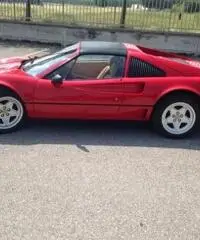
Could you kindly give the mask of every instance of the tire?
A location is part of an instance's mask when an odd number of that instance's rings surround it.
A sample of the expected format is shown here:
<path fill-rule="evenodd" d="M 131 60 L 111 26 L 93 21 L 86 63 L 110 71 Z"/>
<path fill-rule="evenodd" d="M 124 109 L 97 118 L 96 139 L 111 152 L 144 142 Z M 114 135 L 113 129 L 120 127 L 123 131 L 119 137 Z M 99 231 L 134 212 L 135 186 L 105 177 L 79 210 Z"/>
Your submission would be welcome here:
<path fill-rule="evenodd" d="M 6 89 L 0 89 L 0 132 L 1 134 L 10 133 L 15 131 L 23 127 L 25 122 L 26 116 L 26 111 L 24 105 L 21 100 L 17 95 L 10 91 Z"/>
<path fill-rule="evenodd" d="M 197 130 L 200 116 L 199 105 L 198 107 L 197 101 L 192 95 L 180 93 L 182 94 L 178 94 L 170 95 L 166 97 L 157 104 L 153 113 L 152 118 L 152 124 L 155 131 L 159 134 L 169 138 L 182 138 L 190 136 L 194 134 Z"/>

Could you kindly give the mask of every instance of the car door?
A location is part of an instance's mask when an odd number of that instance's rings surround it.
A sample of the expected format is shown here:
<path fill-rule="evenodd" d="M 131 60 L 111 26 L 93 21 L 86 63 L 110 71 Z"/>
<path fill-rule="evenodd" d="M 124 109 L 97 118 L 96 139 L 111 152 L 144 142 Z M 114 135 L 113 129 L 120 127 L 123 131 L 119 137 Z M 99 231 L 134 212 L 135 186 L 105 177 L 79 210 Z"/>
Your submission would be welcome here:
<path fill-rule="evenodd" d="M 90 75 L 89 79 L 82 75 L 82 70 L 87 69 L 81 65 L 78 66 L 79 72 L 75 74 L 71 74 L 71 77 L 66 78 L 61 81 L 56 82 L 48 78 L 38 80 L 38 83 L 35 92 L 35 103 L 34 103 L 36 115 L 41 117 L 56 118 L 76 118 L 85 119 L 83 118 L 92 119 L 112 119 L 116 118 L 119 113 L 119 108 L 122 103 L 123 91 L 122 77 L 103 79 L 105 78 L 92 78 Z M 95 69 L 94 64 L 92 69 L 88 68 L 89 73 Z M 80 66 L 83 68 L 80 72 Z M 98 72 L 98 68 L 94 71 Z"/>

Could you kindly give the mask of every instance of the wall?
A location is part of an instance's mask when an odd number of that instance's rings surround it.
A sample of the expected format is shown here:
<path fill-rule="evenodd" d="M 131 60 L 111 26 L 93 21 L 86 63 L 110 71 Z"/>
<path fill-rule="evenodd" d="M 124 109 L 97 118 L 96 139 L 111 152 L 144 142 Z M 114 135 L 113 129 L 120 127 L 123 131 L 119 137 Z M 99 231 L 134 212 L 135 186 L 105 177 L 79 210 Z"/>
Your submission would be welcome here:
<path fill-rule="evenodd" d="M 33 24 L 19 23 L 10 22 L 4 21 L 0 21 L 0 39 L 19 40 L 25 40 L 46 43 L 53 43 L 65 45 L 74 42 L 82 40 L 92 40 L 113 41 L 117 41 L 126 42 L 143 45 L 149 47 L 179 52 L 192 53 L 199 55 L 200 53 L 200 39 L 199 35 L 191 34 L 181 34 L 173 33 L 166 34 L 149 32 L 142 32 L 144 33 L 130 31 L 99 30 L 92 29 L 78 28 L 74 28 L 58 25 Z"/>

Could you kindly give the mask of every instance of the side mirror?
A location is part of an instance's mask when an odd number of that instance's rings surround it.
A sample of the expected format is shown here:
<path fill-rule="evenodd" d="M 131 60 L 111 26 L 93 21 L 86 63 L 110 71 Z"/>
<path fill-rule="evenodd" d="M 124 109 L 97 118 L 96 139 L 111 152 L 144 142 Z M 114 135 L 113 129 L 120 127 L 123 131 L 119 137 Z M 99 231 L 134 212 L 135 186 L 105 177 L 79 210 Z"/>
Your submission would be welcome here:
<path fill-rule="evenodd" d="M 52 82 L 55 83 L 62 83 L 62 76 L 58 74 L 55 74 L 52 78 Z"/>

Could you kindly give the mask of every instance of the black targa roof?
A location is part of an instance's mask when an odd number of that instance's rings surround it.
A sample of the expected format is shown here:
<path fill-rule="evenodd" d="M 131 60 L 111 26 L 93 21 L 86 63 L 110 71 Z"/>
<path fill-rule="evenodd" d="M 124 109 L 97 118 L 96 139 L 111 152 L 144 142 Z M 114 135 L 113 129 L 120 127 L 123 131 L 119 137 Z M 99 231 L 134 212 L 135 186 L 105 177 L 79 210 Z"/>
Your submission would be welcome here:
<path fill-rule="evenodd" d="M 94 41 L 84 41 L 80 42 L 80 53 L 83 54 L 100 54 L 117 55 L 125 56 L 127 55 L 127 51 L 125 45 L 124 47 L 123 43 L 115 42 Z"/>

